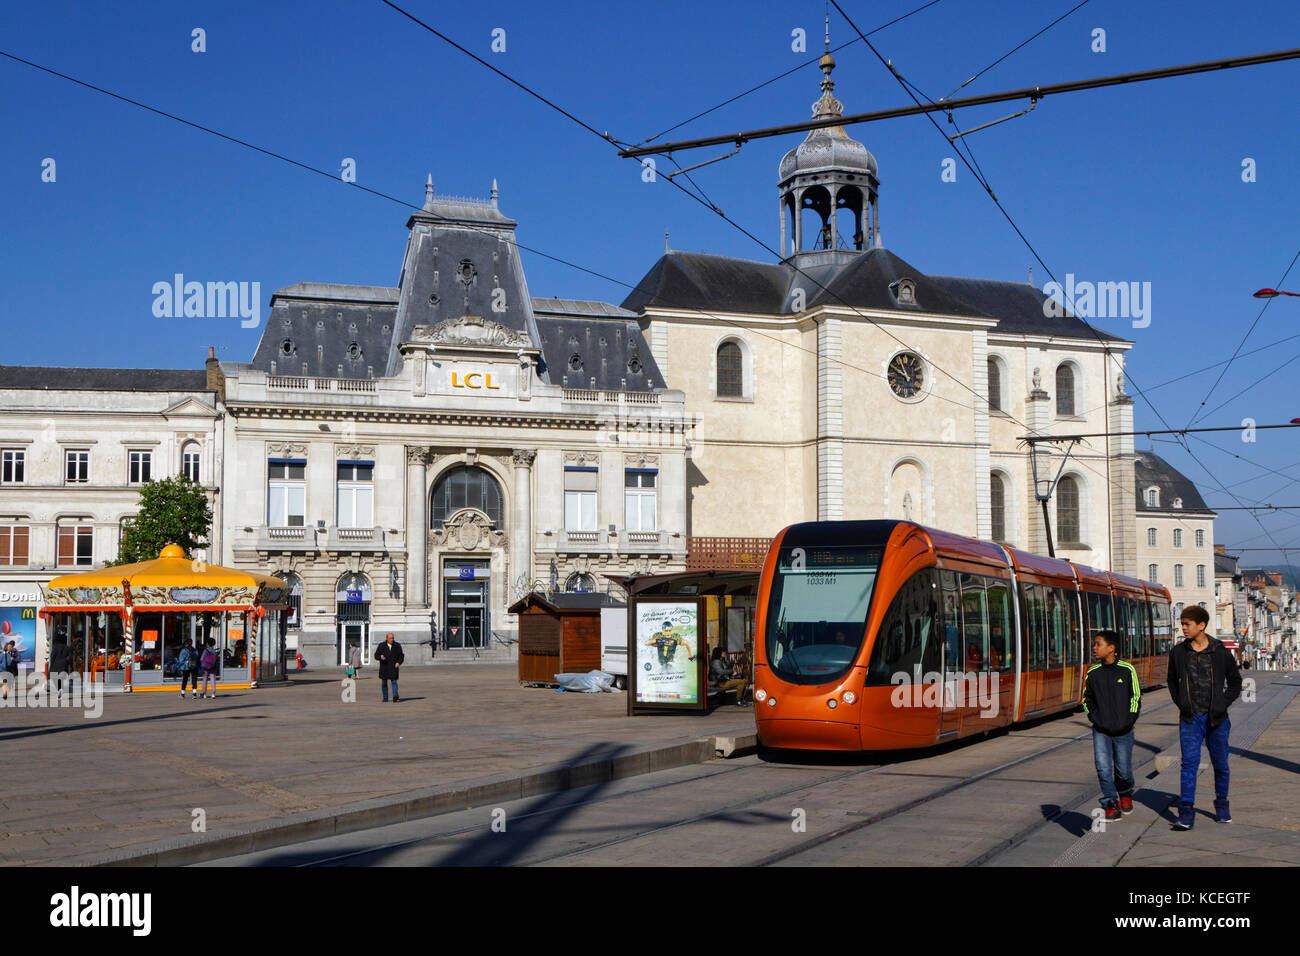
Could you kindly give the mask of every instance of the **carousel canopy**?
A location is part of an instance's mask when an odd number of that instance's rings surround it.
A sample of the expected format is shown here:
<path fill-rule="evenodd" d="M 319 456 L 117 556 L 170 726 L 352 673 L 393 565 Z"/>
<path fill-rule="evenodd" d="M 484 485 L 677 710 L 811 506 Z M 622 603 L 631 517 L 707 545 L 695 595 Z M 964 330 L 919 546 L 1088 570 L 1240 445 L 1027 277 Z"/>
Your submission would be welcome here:
<path fill-rule="evenodd" d="M 183 549 L 176 545 L 167 545 L 157 559 L 56 577 L 43 587 L 46 610 L 96 609 L 124 606 L 126 597 L 123 581 L 129 583 L 132 607 L 204 610 L 234 610 L 258 607 L 285 606 L 289 588 L 283 580 L 271 576 L 208 564 L 185 557 Z"/>

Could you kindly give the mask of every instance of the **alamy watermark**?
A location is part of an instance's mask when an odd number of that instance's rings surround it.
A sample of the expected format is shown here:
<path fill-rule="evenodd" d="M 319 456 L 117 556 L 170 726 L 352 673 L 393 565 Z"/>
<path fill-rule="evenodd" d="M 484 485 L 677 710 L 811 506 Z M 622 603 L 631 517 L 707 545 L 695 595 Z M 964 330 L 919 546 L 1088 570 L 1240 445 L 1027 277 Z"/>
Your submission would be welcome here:
<path fill-rule="evenodd" d="M 910 707 L 930 707 L 959 708 L 975 706 L 980 707 L 980 717 L 991 718 L 997 716 L 999 708 L 999 676 L 997 672 L 984 671 L 950 674 L 945 678 L 936 672 L 928 672 L 923 675 L 918 664 L 910 674 L 904 671 L 896 672 L 890 677 L 890 683 L 895 686 L 890 696 L 891 705 L 897 708 Z"/>
<path fill-rule="evenodd" d="M 1049 282 L 1042 288 L 1046 296 L 1042 307 L 1044 316 L 1050 318 L 1064 316 L 1068 308 L 1072 314 L 1082 319 L 1103 318 L 1131 318 L 1133 328 L 1147 328 L 1151 323 L 1152 282 L 1076 282 L 1073 273 L 1067 273 L 1064 287 L 1055 281 Z"/>
<path fill-rule="evenodd" d="M 104 707 L 104 684 L 85 680 L 77 673 L 54 675 L 48 680 L 42 675 L 25 669 L 20 671 L 16 677 L 10 676 L 7 681 L 9 693 L 0 698 L 0 708 L 47 708 L 62 707 L 83 709 L 86 718 L 97 718 L 102 715 Z"/>
<path fill-rule="evenodd" d="M 242 328 L 254 328 L 260 323 L 260 282 L 210 282 L 186 281 L 182 273 L 175 273 L 171 282 L 159 281 L 153 284 L 152 293 L 155 297 L 152 308 L 154 316 L 160 318 L 182 317 L 213 318 L 240 317 Z"/>

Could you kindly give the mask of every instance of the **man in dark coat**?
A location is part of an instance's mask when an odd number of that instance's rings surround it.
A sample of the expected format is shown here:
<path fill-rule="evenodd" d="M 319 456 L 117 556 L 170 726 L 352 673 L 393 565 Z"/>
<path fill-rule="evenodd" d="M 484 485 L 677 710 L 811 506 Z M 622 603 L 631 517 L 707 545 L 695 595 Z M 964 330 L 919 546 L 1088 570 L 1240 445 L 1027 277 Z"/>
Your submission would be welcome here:
<path fill-rule="evenodd" d="M 69 644 L 63 643 L 56 643 L 51 647 L 49 662 L 49 677 L 51 686 L 54 690 L 56 701 L 60 700 L 70 678 L 70 673 L 73 669 L 72 650 Z"/>
<path fill-rule="evenodd" d="M 399 669 L 404 659 L 404 654 L 400 643 L 395 642 L 393 633 L 388 632 L 385 639 L 373 653 L 373 657 L 379 662 L 379 675 L 383 703 L 388 701 L 388 685 L 391 680 L 392 686 L 393 702 L 399 701 L 398 680 Z"/>

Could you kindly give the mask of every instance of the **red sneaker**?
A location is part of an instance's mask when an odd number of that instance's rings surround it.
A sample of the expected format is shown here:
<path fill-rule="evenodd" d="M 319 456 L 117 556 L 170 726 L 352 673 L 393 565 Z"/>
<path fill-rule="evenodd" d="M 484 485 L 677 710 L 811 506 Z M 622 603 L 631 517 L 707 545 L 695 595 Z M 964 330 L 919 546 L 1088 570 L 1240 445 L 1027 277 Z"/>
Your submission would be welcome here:
<path fill-rule="evenodd" d="M 1113 803 L 1108 803 L 1104 809 L 1104 818 L 1106 822 L 1116 822 L 1122 819 L 1121 811 L 1117 805 Z"/>
<path fill-rule="evenodd" d="M 1133 802 L 1131 796 L 1127 795 L 1123 795 L 1119 797 L 1119 808 L 1123 815 L 1127 815 L 1133 813 Z"/>

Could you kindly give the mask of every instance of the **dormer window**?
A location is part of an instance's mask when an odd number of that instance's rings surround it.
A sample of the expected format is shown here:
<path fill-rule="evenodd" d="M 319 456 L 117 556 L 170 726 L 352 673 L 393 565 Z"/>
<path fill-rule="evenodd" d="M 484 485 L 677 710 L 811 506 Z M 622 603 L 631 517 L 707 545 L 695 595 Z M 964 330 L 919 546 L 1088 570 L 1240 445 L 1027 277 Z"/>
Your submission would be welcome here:
<path fill-rule="evenodd" d="M 1159 507 L 1159 492 L 1158 488 L 1153 487 L 1146 490 L 1146 503 L 1148 507 L 1155 508 Z"/>
<path fill-rule="evenodd" d="M 890 285 L 895 297 L 899 305 L 917 305 L 915 295 L 915 284 L 914 280 L 905 278 L 897 280 Z"/>
<path fill-rule="evenodd" d="M 1183 499 L 1179 498 L 1173 498 L 1173 508 L 1177 509 L 1181 509 L 1183 506 Z"/>

